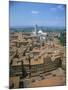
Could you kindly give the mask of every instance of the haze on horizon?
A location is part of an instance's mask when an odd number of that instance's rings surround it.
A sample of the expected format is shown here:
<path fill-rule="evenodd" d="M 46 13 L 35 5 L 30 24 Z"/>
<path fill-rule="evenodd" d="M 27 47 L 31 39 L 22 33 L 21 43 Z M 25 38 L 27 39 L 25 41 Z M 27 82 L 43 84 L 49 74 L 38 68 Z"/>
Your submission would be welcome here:
<path fill-rule="evenodd" d="M 32 26 L 36 24 L 40 26 L 44 26 L 55 27 L 64 27 L 65 29 L 66 19 L 65 21 L 66 17 L 66 5 L 62 4 L 53 4 L 43 3 L 39 3 L 25 2 L 14 1 L 10 1 L 9 4 L 9 20 L 10 18 L 9 22 L 9 26 L 11 27 L 15 27 L 18 26 L 16 27 L 28 26 Z"/>

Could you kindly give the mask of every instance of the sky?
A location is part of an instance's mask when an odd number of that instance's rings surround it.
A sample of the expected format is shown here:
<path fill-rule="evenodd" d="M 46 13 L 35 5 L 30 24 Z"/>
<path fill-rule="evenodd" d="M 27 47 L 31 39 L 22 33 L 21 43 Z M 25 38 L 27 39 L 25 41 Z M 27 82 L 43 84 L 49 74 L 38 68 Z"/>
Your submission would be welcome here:
<path fill-rule="evenodd" d="M 54 4 L 40 3 L 25 2 L 14 1 L 10 1 L 9 4 L 9 26 L 12 27 L 19 27 L 28 26 L 32 26 L 36 24 L 40 26 L 44 26 L 55 27 L 65 27 L 65 23 L 66 11 L 66 6 L 63 4 Z"/>

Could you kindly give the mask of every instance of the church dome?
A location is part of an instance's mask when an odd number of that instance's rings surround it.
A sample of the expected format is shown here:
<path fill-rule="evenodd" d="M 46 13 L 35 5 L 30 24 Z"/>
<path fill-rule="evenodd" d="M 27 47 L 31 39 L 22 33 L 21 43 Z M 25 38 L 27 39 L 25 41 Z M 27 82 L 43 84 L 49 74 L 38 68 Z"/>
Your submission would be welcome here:
<path fill-rule="evenodd" d="M 40 30 L 39 29 L 38 34 L 42 34 L 43 32 L 44 31 Z"/>

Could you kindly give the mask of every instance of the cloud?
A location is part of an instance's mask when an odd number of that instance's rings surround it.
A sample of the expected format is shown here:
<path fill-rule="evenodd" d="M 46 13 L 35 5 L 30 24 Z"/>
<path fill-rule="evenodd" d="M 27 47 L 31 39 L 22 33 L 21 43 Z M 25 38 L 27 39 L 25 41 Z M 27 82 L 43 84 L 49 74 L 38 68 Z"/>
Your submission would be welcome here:
<path fill-rule="evenodd" d="M 57 7 L 54 7 L 50 8 L 51 11 L 62 10 L 64 9 L 63 5 L 57 5 Z"/>
<path fill-rule="evenodd" d="M 56 11 L 56 8 L 52 7 L 54 8 L 50 8 L 51 11 Z"/>
<path fill-rule="evenodd" d="M 55 19 L 58 20 L 61 18 L 57 16 L 56 15 Z"/>
<path fill-rule="evenodd" d="M 32 14 L 39 14 L 39 12 L 34 10 L 33 9 Z"/>
<path fill-rule="evenodd" d="M 64 9 L 62 5 L 58 5 L 57 7 L 58 9 L 63 10 Z"/>

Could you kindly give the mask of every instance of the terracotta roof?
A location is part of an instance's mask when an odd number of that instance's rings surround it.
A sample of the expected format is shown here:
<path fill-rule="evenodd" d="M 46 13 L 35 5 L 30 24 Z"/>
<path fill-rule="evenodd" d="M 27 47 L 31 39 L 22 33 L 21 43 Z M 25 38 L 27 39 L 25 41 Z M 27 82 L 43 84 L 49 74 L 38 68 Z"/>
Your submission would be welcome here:
<path fill-rule="evenodd" d="M 47 79 L 39 81 L 37 81 L 33 83 L 32 82 L 32 87 L 37 87 L 41 86 L 39 87 L 52 86 L 63 85 L 65 80 L 65 78 L 61 76 L 58 76 L 54 77 Z"/>

